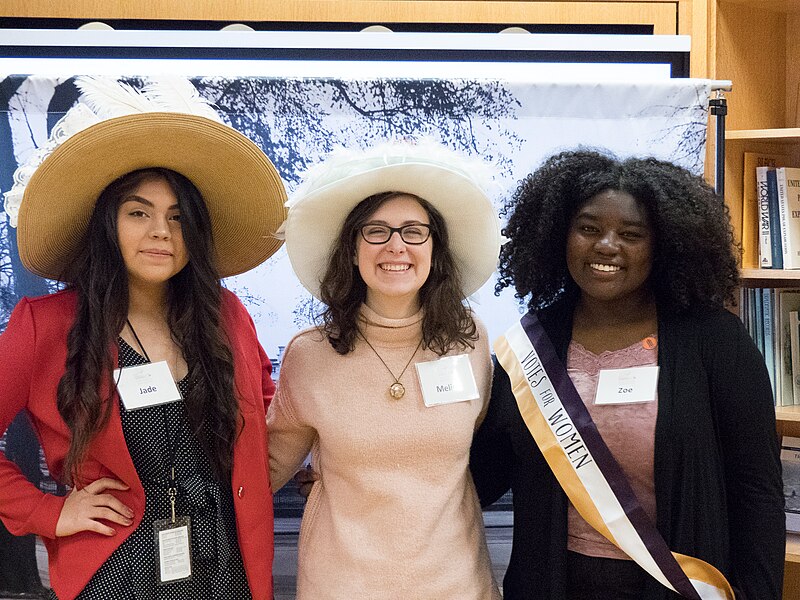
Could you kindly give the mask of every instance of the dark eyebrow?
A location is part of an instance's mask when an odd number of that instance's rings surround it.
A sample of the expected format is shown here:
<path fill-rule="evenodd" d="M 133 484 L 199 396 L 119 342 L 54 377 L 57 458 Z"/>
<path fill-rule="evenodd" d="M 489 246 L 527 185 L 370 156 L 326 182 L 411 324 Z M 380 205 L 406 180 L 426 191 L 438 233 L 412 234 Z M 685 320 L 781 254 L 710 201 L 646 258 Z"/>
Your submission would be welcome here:
<path fill-rule="evenodd" d="M 380 220 L 371 220 L 363 224 L 366 225 L 383 225 L 389 227 L 391 227 L 388 222 Z M 430 225 L 430 223 L 424 223 L 420 221 L 416 220 L 410 220 L 402 223 L 400 226 L 413 225 Z"/>
<path fill-rule="evenodd" d="M 593 221 L 599 221 L 601 218 L 601 216 L 587 211 L 581 211 L 575 215 L 575 219 L 585 219 Z M 623 220 L 622 225 L 628 227 L 636 227 L 647 228 L 648 226 L 646 221 L 642 220 Z"/>
<path fill-rule="evenodd" d="M 123 200 L 123 204 L 127 202 L 136 202 L 144 205 L 151 208 L 154 208 L 154 204 L 150 201 L 146 199 L 136 195 L 130 195 Z M 179 209 L 178 204 L 174 204 L 167 208 L 170 210 L 175 210 Z"/>

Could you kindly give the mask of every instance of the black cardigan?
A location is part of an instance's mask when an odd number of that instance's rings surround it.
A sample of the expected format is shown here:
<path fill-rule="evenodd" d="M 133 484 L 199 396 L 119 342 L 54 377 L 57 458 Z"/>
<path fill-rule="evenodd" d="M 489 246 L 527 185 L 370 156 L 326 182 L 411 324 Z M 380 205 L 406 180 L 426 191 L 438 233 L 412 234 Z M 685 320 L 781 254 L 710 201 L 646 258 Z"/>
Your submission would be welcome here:
<path fill-rule="evenodd" d="M 771 388 L 764 361 L 738 318 L 724 309 L 702 309 L 690 315 L 671 315 L 658 310 L 658 362 L 660 367 L 654 457 L 657 527 L 672 550 L 705 560 L 723 572 L 736 591 L 737 600 L 780 600 L 782 592 L 785 538 L 784 504 L 780 460 Z M 504 581 L 504 600 L 566 600 L 567 500 L 521 418 L 505 371 L 496 363 L 490 407 L 472 445 L 470 465 L 482 506 L 490 505 L 509 489 L 513 490 L 514 524 L 512 553 Z M 572 329 L 573 304 L 563 301 L 539 313 L 539 318 L 563 361 L 566 356 Z M 650 577 L 642 600 L 661 600 L 679 598 Z"/>

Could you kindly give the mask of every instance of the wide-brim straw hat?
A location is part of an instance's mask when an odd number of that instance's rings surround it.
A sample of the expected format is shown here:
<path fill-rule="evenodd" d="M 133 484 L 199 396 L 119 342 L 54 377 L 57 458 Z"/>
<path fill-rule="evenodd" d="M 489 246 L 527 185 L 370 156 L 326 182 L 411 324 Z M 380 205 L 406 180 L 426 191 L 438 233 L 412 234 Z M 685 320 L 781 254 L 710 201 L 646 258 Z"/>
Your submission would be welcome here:
<path fill-rule="evenodd" d="M 310 171 L 289 202 L 289 211 L 285 227 L 286 248 L 291 264 L 301 283 L 315 297 L 320 298 L 320 286 L 345 219 L 359 202 L 377 193 L 392 192 L 411 194 L 427 201 L 440 212 L 447 226 L 449 237 L 449 247 L 461 276 L 463 297 L 468 297 L 483 286 L 496 269 L 501 241 L 499 220 L 488 194 L 491 185 L 486 164 L 476 159 L 470 159 L 439 144 L 427 140 L 422 142 L 388 142 L 363 151 L 339 151 Z"/>
<path fill-rule="evenodd" d="M 108 119 L 72 135 L 54 150 L 36 169 L 26 186 L 18 217 L 18 247 L 22 263 L 31 271 L 46 278 L 59 279 L 86 235 L 88 223 L 100 193 L 114 180 L 134 170 L 152 167 L 171 169 L 187 177 L 201 193 L 210 214 L 216 255 L 215 264 L 222 277 L 236 275 L 257 266 L 276 252 L 283 242 L 274 235 L 286 216 L 284 186 L 274 166 L 258 146 L 233 128 L 205 117 L 173 112 L 146 112 Z"/>

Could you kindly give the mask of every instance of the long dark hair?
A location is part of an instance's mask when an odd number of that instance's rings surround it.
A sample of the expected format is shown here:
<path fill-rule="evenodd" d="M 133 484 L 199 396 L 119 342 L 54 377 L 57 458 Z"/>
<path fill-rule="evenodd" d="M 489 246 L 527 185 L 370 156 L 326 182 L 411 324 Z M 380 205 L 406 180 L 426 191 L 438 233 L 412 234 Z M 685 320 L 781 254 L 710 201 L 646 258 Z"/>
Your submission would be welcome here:
<path fill-rule="evenodd" d="M 413 197 L 429 215 L 433 245 L 430 274 L 419 292 L 420 305 L 424 308 L 422 332 L 423 345 L 441 356 L 454 347 L 472 347 L 477 337 L 477 330 L 470 311 L 462 301 L 461 277 L 449 247 L 449 238 L 444 218 L 430 203 L 419 197 L 399 192 L 384 192 L 369 197 L 362 201 L 349 213 L 342 226 L 338 240 L 329 260 L 327 269 L 321 283 L 320 294 L 326 308 L 322 313 L 323 329 L 334 349 L 340 354 L 346 354 L 354 349 L 358 331 L 358 317 L 361 305 L 366 299 L 367 287 L 353 261 L 356 255 L 360 228 L 384 203 L 400 195 Z"/>
<path fill-rule="evenodd" d="M 165 180 L 177 197 L 183 237 L 189 259 L 187 266 L 168 281 L 167 316 L 169 328 L 188 365 L 188 393 L 184 400 L 190 426 L 209 460 L 216 477 L 222 482 L 230 476 L 234 441 L 241 423 L 234 388 L 233 355 L 220 322 L 221 287 L 214 259 L 214 247 L 209 213 L 197 188 L 183 175 L 164 168 L 150 168 L 132 172 L 114 181 L 101 193 L 91 217 L 85 239 L 62 277 L 77 294 L 77 308 L 74 322 L 68 334 L 66 370 L 58 385 L 56 407 L 72 433 L 63 471 L 67 481 L 80 481 L 80 464 L 92 439 L 108 421 L 113 387 L 111 351 L 126 321 L 129 305 L 128 277 L 118 243 L 117 228 L 118 207 L 141 183 L 156 179 Z M 108 391 L 101 399 L 101 390 Z"/>
<path fill-rule="evenodd" d="M 527 300 L 530 309 L 544 308 L 563 297 L 578 297 L 577 286 L 570 276 L 566 264 L 566 244 L 568 229 L 573 216 L 584 203 L 594 196 L 607 190 L 623 191 L 635 198 L 648 212 L 655 237 L 650 285 L 661 308 L 683 313 L 694 306 L 721 306 L 724 302 L 735 303 L 734 291 L 738 283 L 737 252 L 727 207 L 724 202 L 702 178 L 677 165 L 653 158 L 630 158 L 622 161 L 609 154 L 588 150 L 577 150 L 557 154 L 547 159 L 541 167 L 521 181 L 505 209 L 510 215 L 503 232 L 510 240 L 501 249 L 496 292 L 513 285 L 518 298 Z"/>

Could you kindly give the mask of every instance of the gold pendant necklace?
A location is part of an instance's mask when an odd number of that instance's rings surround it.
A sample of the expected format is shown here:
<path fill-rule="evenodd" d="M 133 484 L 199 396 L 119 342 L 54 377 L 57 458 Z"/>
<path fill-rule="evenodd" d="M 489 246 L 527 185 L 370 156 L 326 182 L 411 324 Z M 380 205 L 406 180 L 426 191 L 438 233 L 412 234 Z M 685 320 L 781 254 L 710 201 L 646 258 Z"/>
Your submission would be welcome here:
<path fill-rule="evenodd" d="M 422 338 L 420 340 L 403 369 L 397 377 L 394 374 L 380 355 L 363 333 L 359 332 L 361 336 L 378 358 L 390 374 L 394 380 L 394 382 L 389 388 L 389 394 L 392 399 L 397 400 L 401 399 L 405 393 L 405 388 L 399 380 L 405 372 L 422 344 Z"/>

